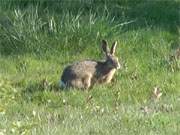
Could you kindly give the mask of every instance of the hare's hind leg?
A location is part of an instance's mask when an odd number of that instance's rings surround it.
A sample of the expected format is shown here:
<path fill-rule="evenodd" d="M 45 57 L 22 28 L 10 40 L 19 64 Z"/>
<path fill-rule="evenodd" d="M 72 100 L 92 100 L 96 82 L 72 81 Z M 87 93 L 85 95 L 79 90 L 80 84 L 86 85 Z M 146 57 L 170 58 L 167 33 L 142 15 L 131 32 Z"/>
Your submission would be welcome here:
<path fill-rule="evenodd" d="M 92 84 L 91 85 L 91 81 L 92 77 L 90 76 L 86 76 L 83 80 L 84 88 L 86 89 L 90 88 Z"/>
<path fill-rule="evenodd" d="M 72 87 L 80 89 L 87 89 L 91 87 L 91 76 L 86 76 L 83 78 L 77 78 L 73 80 L 71 80 L 69 84 L 70 86 L 71 87 Z"/>
<path fill-rule="evenodd" d="M 81 89 L 85 88 L 84 87 L 83 81 L 81 79 L 77 78 L 77 79 L 71 81 L 70 83 L 70 87 Z"/>

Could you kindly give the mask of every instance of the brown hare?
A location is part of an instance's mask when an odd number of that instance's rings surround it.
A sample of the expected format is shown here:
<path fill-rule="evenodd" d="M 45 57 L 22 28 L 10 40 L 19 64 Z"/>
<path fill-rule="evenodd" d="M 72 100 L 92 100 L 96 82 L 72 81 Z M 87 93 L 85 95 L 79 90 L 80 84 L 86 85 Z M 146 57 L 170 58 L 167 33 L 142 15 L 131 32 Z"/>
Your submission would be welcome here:
<path fill-rule="evenodd" d="M 76 88 L 81 89 L 86 89 L 90 88 L 96 83 L 110 83 L 117 69 L 120 69 L 120 64 L 117 57 L 116 58 L 115 53 L 117 42 L 114 42 L 111 48 L 111 50 L 109 50 L 107 43 L 105 40 L 102 40 L 102 48 L 105 53 L 106 57 L 106 60 L 103 62 L 100 61 L 86 60 L 78 62 L 75 63 L 66 67 L 63 72 L 61 78 L 60 84 L 61 88 L 68 87 Z"/>

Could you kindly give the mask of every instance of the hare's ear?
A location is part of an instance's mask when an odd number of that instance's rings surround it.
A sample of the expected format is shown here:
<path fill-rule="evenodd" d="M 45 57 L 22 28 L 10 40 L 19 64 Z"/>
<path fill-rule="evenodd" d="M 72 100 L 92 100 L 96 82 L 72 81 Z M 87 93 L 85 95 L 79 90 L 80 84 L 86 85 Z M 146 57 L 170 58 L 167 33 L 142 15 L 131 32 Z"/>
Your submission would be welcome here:
<path fill-rule="evenodd" d="M 104 40 L 102 40 L 102 48 L 106 55 L 109 53 L 109 49 L 106 41 Z"/>
<path fill-rule="evenodd" d="M 111 55 L 114 55 L 116 50 L 117 42 L 116 40 L 112 45 L 110 52 Z"/>

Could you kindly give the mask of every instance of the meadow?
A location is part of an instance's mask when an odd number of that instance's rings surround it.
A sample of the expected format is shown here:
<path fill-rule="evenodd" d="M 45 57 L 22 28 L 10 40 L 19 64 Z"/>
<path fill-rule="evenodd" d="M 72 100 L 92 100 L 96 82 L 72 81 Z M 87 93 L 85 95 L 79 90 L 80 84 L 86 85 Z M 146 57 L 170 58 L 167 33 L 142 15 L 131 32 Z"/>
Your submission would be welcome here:
<path fill-rule="evenodd" d="M 180 133 L 180 50 L 178 53 L 178 48 L 180 48 L 180 0 L 114 0 L 110 1 L 106 0 L 58 0 L 54 1 L 48 0 L 1 0 L 0 3 L 0 135 L 12 134 L 63 135 L 76 134 L 81 135 L 116 135 L 120 134 L 125 135 L 129 134 L 146 135 L 175 135 Z M 123 68 L 117 72 L 112 83 L 103 85 L 95 85 L 92 89 L 84 91 L 75 89 L 65 90 L 59 89 L 58 85 L 61 74 L 64 68 L 71 63 L 77 61 L 85 59 L 90 59 L 103 60 L 104 56 L 100 47 L 102 39 L 106 39 L 110 45 L 114 41 L 118 42 L 116 54 L 119 58 Z"/>

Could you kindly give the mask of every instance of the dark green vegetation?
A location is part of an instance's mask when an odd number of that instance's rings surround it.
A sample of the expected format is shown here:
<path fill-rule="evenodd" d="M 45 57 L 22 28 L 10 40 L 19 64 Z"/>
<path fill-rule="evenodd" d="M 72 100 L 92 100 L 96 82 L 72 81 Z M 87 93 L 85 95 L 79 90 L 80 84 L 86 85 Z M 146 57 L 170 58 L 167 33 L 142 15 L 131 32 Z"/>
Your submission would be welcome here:
<path fill-rule="evenodd" d="M 118 0 L 109 2 L 104 0 L 99 1 L 91 0 L 75 0 L 43 1 L 13 0 L 9 1 L 1 0 L 0 3 L 0 134 L 83 134 L 143 134 L 178 134 L 180 131 L 180 71 L 180 61 L 176 52 L 180 45 L 180 14 L 179 10 L 180 4 L 180 0 Z M 59 79 L 64 67 L 74 61 L 90 58 L 95 59 L 101 59 L 103 54 L 100 50 L 100 41 L 105 38 L 110 44 L 116 40 L 118 41 L 117 54 L 121 59 L 123 65 L 123 69 L 117 73 L 113 82 L 108 85 L 101 85 L 95 86 L 91 91 L 82 91 L 76 90 L 62 91 L 57 88 Z M 155 87 L 159 87 L 162 94 L 161 98 L 151 97 Z"/>

